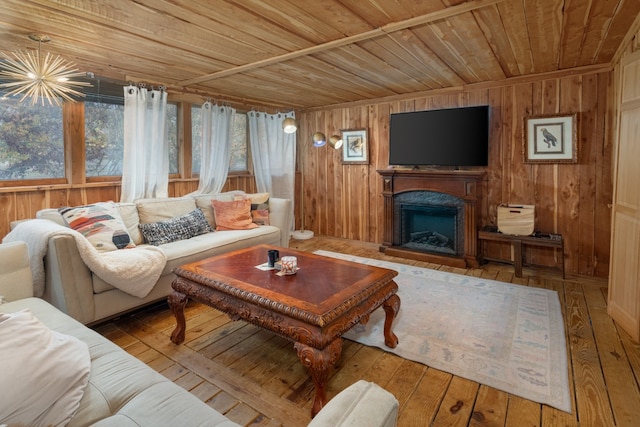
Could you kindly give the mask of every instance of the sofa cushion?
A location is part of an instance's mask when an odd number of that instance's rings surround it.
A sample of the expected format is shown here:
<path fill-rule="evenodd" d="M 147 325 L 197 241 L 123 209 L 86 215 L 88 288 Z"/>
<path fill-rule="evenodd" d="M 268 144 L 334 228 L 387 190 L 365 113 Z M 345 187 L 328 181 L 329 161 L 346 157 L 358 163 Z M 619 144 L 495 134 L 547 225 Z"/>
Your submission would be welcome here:
<path fill-rule="evenodd" d="M 134 244 L 138 245 L 144 243 L 143 237 L 140 231 L 138 226 L 140 222 L 136 203 L 131 202 L 121 202 L 115 204 L 121 216 L 122 220 L 126 227 L 129 234 L 133 240 Z"/>
<path fill-rule="evenodd" d="M 202 411 L 194 411 L 194 405 L 206 406 L 194 396 L 172 383 L 162 381 L 148 387 L 118 410 L 117 414 L 91 425 L 91 427 L 114 427 L 167 426 L 236 427 L 238 426 L 219 413 L 202 415 Z M 193 401 L 191 406 L 185 406 L 185 400 Z M 173 419 L 176 424 L 165 421 Z"/>
<path fill-rule="evenodd" d="M 94 204 L 74 207 L 65 207 L 58 209 L 69 227 L 84 235 L 87 239 L 97 250 L 102 252 L 135 247 L 135 244 L 130 236 L 117 208 L 113 202 L 99 202 Z"/>
<path fill-rule="evenodd" d="M 50 220 L 60 225 L 68 226 L 64 219 L 58 210 L 53 208 L 46 208 L 36 212 L 36 219 L 45 219 Z"/>
<path fill-rule="evenodd" d="M 204 215 L 207 220 L 212 228 L 215 229 L 216 225 L 211 200 L 217 200 L 230 201 L 235 199 L 239 195 L 245 194 L 244 191 L 238 190 L 232 190 L 232 191 L 220 193 L 212 194 L 203 194 L 194 196 L 195 201 L 197 206 L 202 209 Z"/>
<path fill-rule="evenodd" d="M 211 201 L 213 208 L 216 225 L 216 230 L 246 230 L 258 227 L 258 225 L 253 222 L 251 216 L 251 200 L 247 199 L 243 199 L 239 200 L 227 201 L 213 200 Z"/>
<path fill-rule="evenodd" d="M 146 243 L 156 246 L 180 240 L 188 239 L 195 236 L 213 231 L 204 216 L 201 210 L 198 208 L 189 213 L 173 218 L 169 220 L 152 223 L 138 224 Z"/>
<path fill-rule="evenodd" d="M 201 260 L 208 257 L 256 245 L 263 244 L 276 246 L 279 245 L 281 231 L 277 227 L 271 226 L 264 226 L 249 230 L 230 230 L 204 234 L 187 240 L 176 241 L 161 246 L 167 257 L 167 261 L 164 269 L 162 275 L 168 274 L 172 272 L 174 268 L 189 263 Z"/>
<path fill-rule="evenodd" d="M 0 422 L 33 426 L 66 425 L 77 410 L 89 380 L 91 359 L 87 345 L 76 338 L 51 330 L 37 319 L 28 308 L 11 314 L 0 314 L 0 360 L 2 364 L 2 375 L 0 375 L 0 389 L 5 391 L 0 402 Z"/>
<path fill-rule="evenodd" d="M 261 244 L 276 246 L 280 245 L 281 230 L 274 226 L 264 226 L 249 230 L 231 230 L 204 234 L 187 239 L 164 244 L 161 247 L 167 258 L 161 277 L 171 274 L 174 268 L 212 256 Z M 94 294 L 102 294 L 117 289 L 93 273 L 92 278 L 93 290 Z M 169 285 L 167 295 L 172 291 Z M 115 301 L 114 306 L 119 305 Z"/>
<path fill-rule="evenodd" d="M 169 220 L 175 217 L 189 213 L 196 209 L 196 204 L 194 199 L 190 197 L 177 197 L 175 198 L 141 199 L 136 201 L 140 223 L 152 223 L 162 221 Z"/>

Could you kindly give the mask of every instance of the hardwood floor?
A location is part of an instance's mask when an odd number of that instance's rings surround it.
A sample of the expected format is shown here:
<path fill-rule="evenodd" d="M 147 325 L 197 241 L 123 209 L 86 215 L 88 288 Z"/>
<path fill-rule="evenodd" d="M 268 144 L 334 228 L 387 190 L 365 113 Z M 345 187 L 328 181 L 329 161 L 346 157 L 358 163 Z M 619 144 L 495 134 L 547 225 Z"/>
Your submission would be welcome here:
<path fill-rule="evenodd" d="M 386 352 L 345 340 L 342 355 L 328 384 L 328 398 L 359 379 L 374 381 L 395 395 L 400 403 L 398 426 L 636 426 L 640 424 L 640 346 L 632 342 L 627 334 L 618 329 L 606 312 L 606 280 L 581 277 L 567 277 L 525 269 L 523 278 L 515 278 L 512 266 L 490 263 L 479 269 L 461 269 L 387 256 L 379 252 L 378 245 L 323 237 L 315 237 L 309 240 L 291 241 L 291 246 L 303 250 L 323 249 L 525 285 L 555 289 L 559 294 L 564 314 L 573 412 L 569 414 L 396 356 Z M 161 303 L 97 326 L 96 330 L 237 423 L 246 426 L 305 426 L 309 421 L 313 386 L 304 368 L 299 362 L 290 342 L 244 322 L 232 322 L 227 316 L 199 303 L 190 302 L 186 308 L 187 330 L 185 343 L 177 347 L 168 340 L 175 322 L 166 305 Z"/>

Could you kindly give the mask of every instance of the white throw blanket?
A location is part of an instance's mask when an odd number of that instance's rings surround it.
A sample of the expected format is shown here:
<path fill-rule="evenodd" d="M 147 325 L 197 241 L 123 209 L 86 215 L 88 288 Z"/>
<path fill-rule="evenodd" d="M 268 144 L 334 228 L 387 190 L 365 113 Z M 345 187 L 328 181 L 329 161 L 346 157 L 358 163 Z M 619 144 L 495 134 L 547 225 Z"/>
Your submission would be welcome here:
<path fill-rule="evenodd" d="M 160 247 L 147 246 L 104 252 L 97 251 L 84 236 L 76 231 L 49 220 L 39 219 L 35 219 L 21 222 L 5 237 L 2 242 L 23 241 L 27 243 L 34 284 L 34 295 L 41 298 L 44 293 L 45 277 L 43 258 L 46 254 L 48 246 L 48 241 L 53 235 L 68 234 L 74 237 L 82 260 L 92 272 L 114 287 L 136 297 L 143 298 L 150 292 L 160 276 L 166 263 L 166 256 Z"/>

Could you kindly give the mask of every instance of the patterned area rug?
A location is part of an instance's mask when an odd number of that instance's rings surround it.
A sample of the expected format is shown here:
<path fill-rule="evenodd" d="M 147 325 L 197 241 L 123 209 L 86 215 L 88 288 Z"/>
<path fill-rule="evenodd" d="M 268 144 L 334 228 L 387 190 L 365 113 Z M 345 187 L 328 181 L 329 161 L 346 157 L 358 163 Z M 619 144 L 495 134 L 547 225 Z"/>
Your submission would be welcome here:
<path fill-rule="evenodd" d="M 568 384 L 567 357 L 563 320 L 557 291 L 516 285 L 490 280 L 320 250 L 314 253 L 395 270 L 399 273 L 395 280 L 399 287 L 398 294 L 401 300 L 401 307 L 393 328 L 400 342 L 394 350 L 385 346 L 383 334 L 384 311 L 380 309 L 373 312 L 367 325 L 357 325 L 343 337 L 366 345 L 378 347 L 407 359 L 537 402 L 568 412 L 572 412 Z"/>

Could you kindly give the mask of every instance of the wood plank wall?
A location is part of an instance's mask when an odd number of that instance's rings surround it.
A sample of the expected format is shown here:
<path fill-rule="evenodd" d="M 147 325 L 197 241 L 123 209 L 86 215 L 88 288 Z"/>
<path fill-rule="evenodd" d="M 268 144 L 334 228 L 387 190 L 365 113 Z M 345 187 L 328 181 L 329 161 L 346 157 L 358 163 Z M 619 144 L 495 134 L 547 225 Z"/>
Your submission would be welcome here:
<path fill-rule="evenodd" d="M 390 113 L 483 104 L 492 106 L 488 191 L 481 210 L 483 224 L 496 224 L 496 206 L 501 203 L 536 204 L 536 228 L 542 231 L 560 233 L 565 237 L 565 266 L 568 273 L 607 277 L 609 265 L 610 211 L 612 196 L 612 76 L 610 72 L 587 73 L 474 87 L 469 89 L 452 89 L 413 98 L 299 113 L 298 150 L 304 170 L 304 227 L 318 234 L 376 243 L 382 243 L 382 181 L 376 170 L 388 167 L 388 130 Z M 10 221 L 34 217 L 37 210 L 48 207 L 72 206 L 106 200 L 118 200 L 120 195 L 119 182 L 68 186 L 46 186 L 16 190 L 0 188 L 0 237 L 10 232 Z M 579 163 L 574 165 L 524 165 L 522 158 L 523 124 L 526 116 L 578 112 L 578 141 Z M 332 150 L 328 146 L 318 149 L 312 147 L 310 142 L 313 132 L 322 130 L 326 135 L 339 134 L 340 129 L 362 129 L 368 130 L 370 165 L 341 165 L 341 150 Z M 256 192 L 253 176 L 230 176 L 223 191 L 235 189 Z M 529 261 L 552 266 L 561 255 L 542 249 L 528 252 Z M 170 183 L 170 196 L 186 195 L 197 188 L 197 180 L 177 180 Z M 494 257 L 509 257 L 508 247 L 496 246 L 489 249 Z M 302 226 L 297 202 L 296 229 Z"/>
<path fill-rule="evenodd" d="M 375 170 L 388 168 L 388 137 L 390 113 L 486 104 L 491 105 L 490 146 L 487 193 L 481 211 L 481 225 L 496 224 L 496 208 L 501 203 L 532 204 L 536 206 L 536 230 L 562 234 L 565 239 L 565 266 L 567 273 L 607 277 L 609 265 L 610 205 L 612 198 L 612 72 L 601 70 L 561 76 L 548 75 L 539 78 L 444 91 L 423 96 L 370 104 L 349 105 L 338 108 L 299 113 L 298 152 L 304 175 L 304 226 L 317 234 L 377 243 L 383 242 L 383 218 L 382 180 Z M 531 115 L 578 113 L 578 164 L 524 164 L 523 159 L 524 119 Z M 370 165 L 342 165 L 341 150 L 334 150 L 329 147 L 315 148 L 311 145 L 311 135 L 318 130 L 328 135 L 339 134 L 341 129 L 368 129 Z M 551 266 L 560 260 L 561 255 L 550 249 L 531 249 L 528 254 L 529 262 Z M 487 249 L 495 256 L 509 257 L 509 247 L 495 246 Z M 299 213 L 296 226 L 301 227 Z"/>

